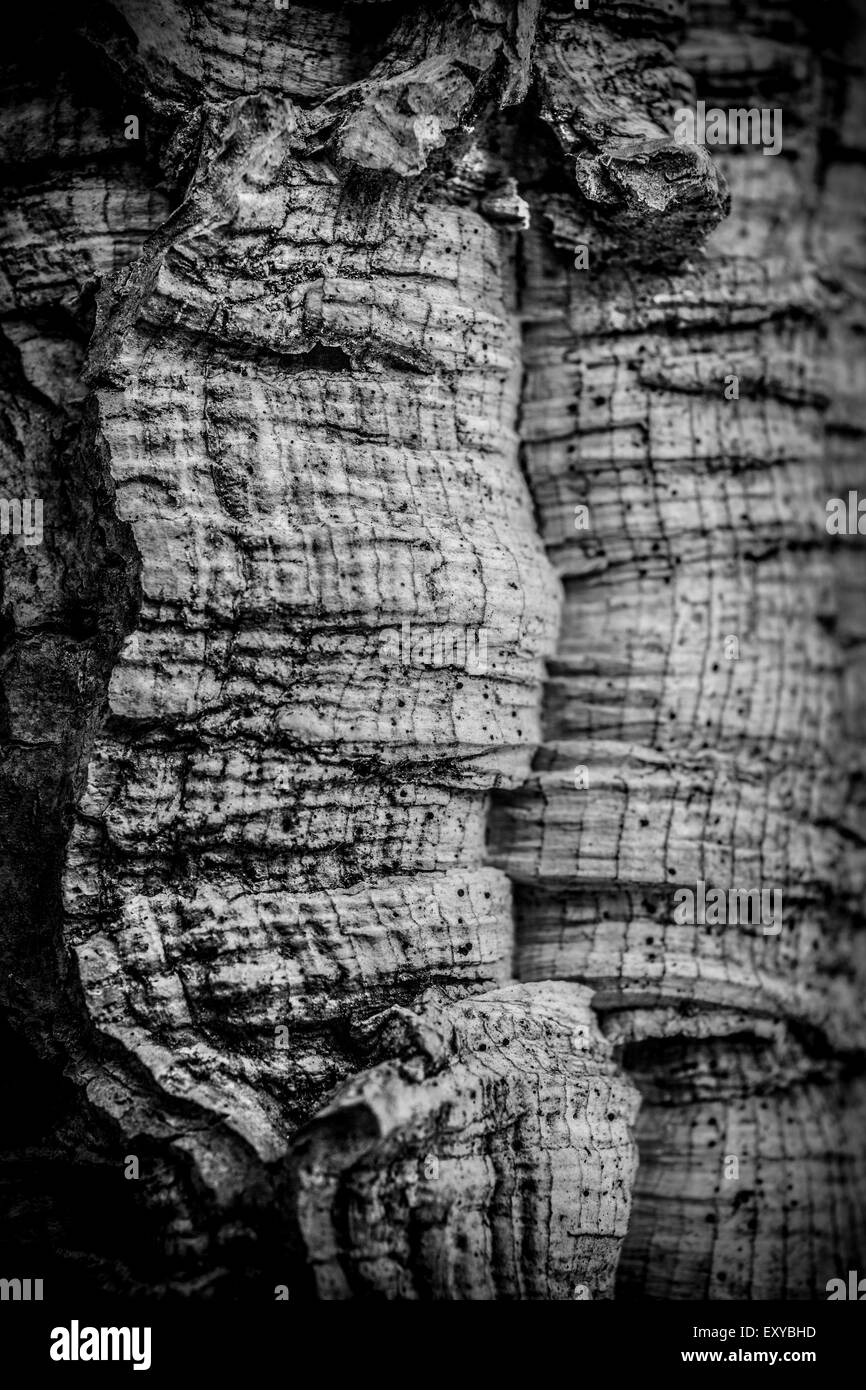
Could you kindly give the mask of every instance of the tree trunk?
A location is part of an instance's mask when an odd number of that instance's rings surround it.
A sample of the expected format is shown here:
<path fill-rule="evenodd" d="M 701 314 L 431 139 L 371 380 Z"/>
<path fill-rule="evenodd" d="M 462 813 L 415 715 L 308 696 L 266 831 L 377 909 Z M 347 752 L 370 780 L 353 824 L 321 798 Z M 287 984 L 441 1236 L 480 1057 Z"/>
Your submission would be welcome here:
<path fill-rule="evenodd" d="M 838 7 L 828 39 L 779 4 L 731 16 L 722 4 L 594 3 L 588 11 L 529 0 L 278 8 L 261 0 L 118 0 L 36 18 L 12 60 L 3 137 L 9 212 L 3 232 L 3 441 L 8 496 L 43 499 L 44 541 L 3 541 L 4 1001 L 22 1104 L 12 1107 L 1 1172 L 14 1207 L 13 1246 L 61 1284 L 227 1297 L 487 1299 L 814 1297 L 853 1264 L 864 1232 L 861 744 L 863 567 L 857 540 L 828 537 L 824 502 L 857 487 L 861 472 L 862 44 L 855 16 Z M 696 100 L 784 110 L 784 153 L 708 150 L 673 139 L 675 110 Z M 678 924 L 673 893 L 696 886 L 782 893 L 781 927 Z"/>

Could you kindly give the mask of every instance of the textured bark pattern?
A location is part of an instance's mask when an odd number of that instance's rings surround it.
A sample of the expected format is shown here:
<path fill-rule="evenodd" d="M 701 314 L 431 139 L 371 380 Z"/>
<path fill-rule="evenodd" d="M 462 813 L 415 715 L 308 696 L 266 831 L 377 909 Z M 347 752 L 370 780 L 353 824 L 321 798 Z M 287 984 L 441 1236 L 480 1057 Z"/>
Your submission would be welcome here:
<path fill-rule="evenodd" d="M 3 542 L 3 785 L 6 1001 L 26 1077 L 45 1094 L 35 1123 L 10 1134 L 1 1175 L 16 1205 L 15 1240 L 28 1252 L 63 1230 L 58 1266 L 105 1286 L 271 1295 L 275 1278 L 296 1298 L 553 1299 L 612 1296 L 621 1246 L 620 1292 L 654 1297 L 813 1296 L 854 1261 L 864 1218 L 862 1039 L 862 561 L 855 541 L 826 546 L 823 500 L 859 483 L 861 428 L 862 198 L 857 37 L 841 28 L 821 47 L 780 4 L 734 31 L 726 9 L 639 0 L 581 10 L 529 0 L 279 9 L 261 0 L 120 0 L 34 21 L 13 63 L 1 138 L 8 210 L 0 231 L 4 490 L 45 499 L 45 545 Z M 785 107 L 785 158 L 674 143 L 672 112 L 695 94 Z M 783 889 L 782 933 L 671 926 L 671 891 L 695 882 Z M 98 1185 L 105 1227 L 97 1234 L 74 1214 Z M 127 1154 L 140 1157 L 142 1182 L 121 1179 Z M 569 269 L 580 244 L 590 246 L 590 274 Z M 725 373 L 740 374 L 741 400 L 723 399 Z M 740 1181 L 723 1179 L 722 1155 L 738 1155 Z M 574 506 L 590 507 L 590 531 L 574 532 Z M 740 661 L 724 660 L 727 633 L 740 637 Z"/>
<path fill-rule="evenodd" d="M 98 390 L 100 432 L 118 490 L 118 511 L 131 526 L 142 558 L 142 615 L 111 678 L 111 726 L 97 746 L 70 851 L 66 887 L 83 974 L 106 1027 L 151 1038 L 174 1083 L 216 1104 L 215 1079 L 224 1071 L 231 1114 L 264 1156 L 274 1157 L 288 1128 L 351 1064 L 330 1023 L 411 993 L 430 978 L 497 981 L 508 968 L 508 911 L 503 877 L 482 868 L 485 790 L 522 776 L 535 730 L 540 654 L 550 642 L 556 609 L 514 453 L 514 351 L 497 281 L 494 236 L 468 212 L 406 209 L 399 192 L 342 209 L 343 189 L 321 164 L 291 166 L 293 110 L 257 97 L 233 109 L 179 222 L 184 230 L 134 267 L 96 333 L 98 371 L 118 384 Z M 475 676 L 457 656 L 417 668 L 383 660 L 390 633 L 405 621 L 442 639 L 441 627 L 491 628 L 488 673 Z M 250 1078 L 280 1102 L 269 1119 Z M 454 514 L 446 472 L 468 514 Z M 285 1052 L 274 1045 L 279 1024 L 292 1033 Z M 151 996 L 165 1001 L 155 1018 L 147 1008 Z"/>
<path fill-rule="evenodd" d="M 317 1296 L 330 1299 L 377 1294 L 393 1298 L 562 1300 L 587 1294 L 612 1298 L 614 1272 L 627 1223 L 635 1157 L 629 1131 L 637 1110 L 635 1091 L 615 1070 L 589 1005 L 590 991 L 554 983 L 532 990 L 518 984 L 457 1004 L 424 996 L 417 1013 L 397 1008 L 377 1023 L 379 1049 L 396 1058 L 350 1080 L 305 1130 L 293 1154 L 299 1228 L 312 1265 Z"/>
<path fill-rule="evenodd" d="M 189 188 L 171 221 L 103 295 L 86 365 L 93 398 L 81 441 L 113 494 L 138 614 L 114 668 L 67 852 L 63 886 L 68 942 L 75 949 L 88 1019 L 145 1091 L 136 1105 L 103 1089 L 97 1102 L 134 1150 L 156 1145 L 167 1168 L 168 1237 L 183 1286 L 213 1262 L 206 1234 L 178 1191 L 180 1165 L 222 1225 L 217 1245 L 237 1240 L 237 1206 L 274 1203 L 313 1262 L 325 1237 L 304 1207 L 296 1224 L 280 1178 L 292 1132 L 348 1074 L 382 1120 L 382 1142 L 410 1152 L 420 1125 L 440 1176 L 423 1259 L 397 1280 L 403 1228 L 418 1215 L 407 1194 L 389 1195 L 393 1255 L 348 1282 L 378 1294 L 569 1296 L 576 1281 L 610 1293 L 634 1166 L 634 1090 L 611 1076 L 609 1050 L 591 1027 L 582 990 L 517 987 L 473 1022 L 459 997 L 509 978 L 512 915 L 506 878 L 483 865 L 487 793 L 522 781 L 538 731 L 540 659 L 554 644 L 559 596 L 535 533 L 514 432 L 520 371 L 506 250 L 464 191 L 458 206 L 432 191 L 424 202 L 394 178 L 352 185 L 351 165 L 404 168 L 435 133 L 431 108 L 373 152 L 375 79 L 309 114 L 282 96 L 252 95 L 184 115 L 160 148 L 169 171 L 197 160 Z M 384 1050 L 359 1024 L 391 1003 L 409 1001 L 437 981 L 451 993 L 411 1014 L 428 1051 L 433 1032 L 455 1053 L 450 1093 L 469 1110 L 455 1127 L 441 1079 L 426 1081 L 412 1032 L 384 1031 L 412 1084 L 395 1102 L 389 1065 L 356 1074 Z M 449 40 L 432 21 L 419 90 L 447 107 L 452 69 L 435 54 Z M 175 72 L 196 73 L 177 40 L 155 115 L 186 96 Z M 466 1142 L 474 1146 L 485 1177 L 463 1182 Z M 229 79 L 223 68 L 194 94 L 214 102 Z M 151 53 L 146 17 L 133 13 L 141 62 Z M 471 157 L 460 186 L 491 192 Z M 389 649 L 410 622 L 408 666 Z M 326 1298 L 351 1291 L 331 1275 L 315 1291 Z M 480 1087 L 461 1101 L 460 1085 L 477 1072 Z M 157 58 L 141 86 L 160 82 Z"/>
<path fill-rule="evenodd" d="M 777 11 L 774 40 L 765 39 L 763 7 L 750 19 L 758 33 L 726 35 L 727 8 L 709 6 L 680 54 L 708 105 L 737 106 L 751 90 L 785 115 L 785 159 L 749 147 L 716 156 L 732 193 L 732 216 L 710 241 L 706 260 L 660 276 L 649 267 L 639 282 L 614 266 L 589 277 L 565 270 L 540 244 L 527 255 L 524 440 L 543 535 L 565 588 L 562 634 L 546 692 L 545 737 L 532 782 L 501 808 L 499 860 L 519 882 L 518 974 L 524 979 L 578 979 L 592 986 L 607 1035 L 626 1045 L 626 1061 L 647 1096 L 638 1129 L 641 1164 L 621 1277 L 622 1292 L 659 1297 L 816 1297 L 837 1270 L 854 1266 L 864 1238 L 863 1085 L 841 1079 L 863 1051 L 864 936 L 861 752 L 845 708 L 862 705 L 862 688 L 844 680 L 863 581 L 826 536 L 824 503 L 843 483 L 831 451 L 839 437 L 861 440 L 862 406 L 847 414 L 836 394 L 858 352 L 841 328 L 861 322 L 862 253 L 826 245 L 827 229 L 862 239 L 862 179 L 850 167 L 863 145 L 859 129 L 822 161 L 818 141 L 836 106 L 852 102 L 860 88 L 853 43 L 847 82 L 828 81 L 799 26 Z M 760 925 L 675 925 L 671 889 L 701 881 L 724 890 L 778 887 L 784 901 L 781 931 L 765 935 Z M 818 195 L 817 170 L 858 194 L 860 206 Z M 574 532 L 576 505 L 589 507 L 590 530 Z M 724 399 L 728 373 L 739 377 L 740 399 Z M 846 489 L 863 478 L 847 452 Z M 726 637 L 739 640 L 739 659 L 726 659 Z M 850 588 L 838 603 L 834 582 L 844 572 Z M 740 1164 L 736 1181 L 724 1173 L 729 1156 Z M 839 348 L 827 353 L 828 320 Z"/>

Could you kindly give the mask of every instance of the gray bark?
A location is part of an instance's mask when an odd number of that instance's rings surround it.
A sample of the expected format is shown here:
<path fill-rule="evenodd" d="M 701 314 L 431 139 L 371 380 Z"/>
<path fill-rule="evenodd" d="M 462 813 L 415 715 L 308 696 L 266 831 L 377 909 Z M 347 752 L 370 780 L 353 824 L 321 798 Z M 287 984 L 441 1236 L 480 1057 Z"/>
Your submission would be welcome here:
<path fill-rule="evenodd" d="M 840 5 L 821 33 L 788 9 L 656 3 L 505 3 L 282 9 L 254 0 L 117 2 L 35 19 L 10 65 L 1 143 L 9 206 L 1 237 L 5 495 L 44 499 L 44 543 L 2 542 L 4 1001 L 19 1087 L 2 1165 L 19 1251 L 51 1258 L 56 1279 L 201 1296 L 428 1299 L 823 1297 L 825 1281 L 854 1267 L 864 1231 L 863 1087 L 862 550 L 826 534 L 824 500 L 856 488 L 862 473 L 862 41 L 857 16 Z M 673 112 L 699 95 L 723 107 L 760 104 L 784 110 L 784 153 L 717 152 L 672 139 Z M 695 883 L 783 891 L 782 931 L 676 925 L 672 890 Z"/>

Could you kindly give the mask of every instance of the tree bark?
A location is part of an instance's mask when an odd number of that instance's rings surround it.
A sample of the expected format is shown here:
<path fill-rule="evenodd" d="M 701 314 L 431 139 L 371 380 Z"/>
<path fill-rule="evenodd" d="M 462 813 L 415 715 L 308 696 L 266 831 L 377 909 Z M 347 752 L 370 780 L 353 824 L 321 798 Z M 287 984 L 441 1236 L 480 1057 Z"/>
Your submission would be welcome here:
<path fill-rule="evenodd" d="M 44 500 L 44 543 L 2 542 L 4 1005 L 21 1096 L 10 1112 L 1 1172 L 14 1212 L 11 1244 L 62 1285 L 219 1297 L 479 1299 L 814 1297 L 855 1263 L 864 1228 L 862 695 L 861 551 L 826 534 L 824 503 L 860 481 L 862 285 L 862 43 L 858 17 L 840 4 L 821 35 L 782 4 L 743 11 L 649 0 L 576 9 L 526 0 L 278 8 L 261 0 L 118 0 L 35 17 L 10 63 L 2 141 L 8 211 L 2 235 L 2 439 L 7 495 Z M 784 110 L 784 155 L 708 150 L 673 139 L 673 112 L 696 99 Z M 782 931 L 677 925 L 672 893 L 693 883 L 783 892 Z"/>

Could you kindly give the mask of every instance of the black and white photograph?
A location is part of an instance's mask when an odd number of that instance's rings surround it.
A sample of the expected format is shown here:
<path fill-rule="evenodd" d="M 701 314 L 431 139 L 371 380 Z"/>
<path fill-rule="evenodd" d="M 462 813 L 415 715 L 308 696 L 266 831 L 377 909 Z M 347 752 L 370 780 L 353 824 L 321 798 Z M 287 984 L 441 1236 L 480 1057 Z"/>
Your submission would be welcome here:
<path fill-rule="evenodd" d="M 4 25 L 0 111 L 0 1034 L 0 1339 L 19 1335 L 27 1376 L 143 1372 L 163 1384 L 169 1336 L 190 1316 L 232 1335 L 248 1317 L 280 1339 L 349 1325 L 320 1304 L 376 1304 L 377 1343 L 400 1331 L 402 1303 L 569 1303 L 550 1332 L 567 1344 L 658 1327 L 657 1373 L 691 1362 L 823 1363 L 823 1326 L 855 1326 L 833 1303 L 866 1301 L 866 2 L 843 0 L 54 0 L 19 6 Z"/>

